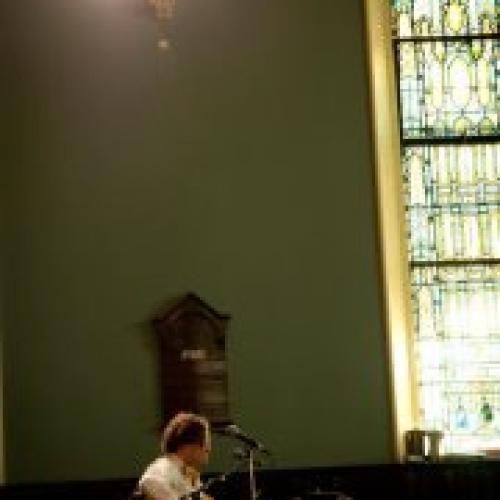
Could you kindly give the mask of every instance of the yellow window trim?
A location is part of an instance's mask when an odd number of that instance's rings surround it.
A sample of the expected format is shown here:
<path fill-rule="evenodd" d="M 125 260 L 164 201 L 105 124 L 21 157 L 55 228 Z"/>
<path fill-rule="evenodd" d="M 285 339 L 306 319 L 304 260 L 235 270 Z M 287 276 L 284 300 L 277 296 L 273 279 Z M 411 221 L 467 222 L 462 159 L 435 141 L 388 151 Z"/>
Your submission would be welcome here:
<path fill-rule="evenodd" d="M 373 159 L 375 172 L 378 213 L 378 223 L 384 304 L 384 315 L 387 340 L 387 350 L 393 423 L 394 451 L 396 459 L 402 460 L 404 456 L 404 432 L 412 427 L 417 420 L 414 387 L 412 382 L 411 345 L 410 339 L 412 334 L 410 287 L 404 217 L 399 133 L 398 128 L 396 82 L 391 39 L 390 0 L 364 0 L 365 14 L 373 146 Z"/>

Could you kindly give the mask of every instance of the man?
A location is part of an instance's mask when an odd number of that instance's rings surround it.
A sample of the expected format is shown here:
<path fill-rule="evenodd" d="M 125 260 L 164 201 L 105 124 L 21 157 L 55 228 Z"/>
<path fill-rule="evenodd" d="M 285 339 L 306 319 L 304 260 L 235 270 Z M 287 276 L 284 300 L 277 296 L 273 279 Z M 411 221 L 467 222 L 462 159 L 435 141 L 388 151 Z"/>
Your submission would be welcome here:
<path fill-rule="evenodd" d="M 201 469 L 207 464 L 211 449 L 210 430 L 208 421 L 203 417 L 189 413 L 179 413 L 168 423 L 163 433 L 162 442 L 162 455 L 149 465 L 139 481 L 139 491 L 149 500 L 179 500 L 183 498 L 189 498 L 190 494 L 197 491 L 201 487 L 200 476 Z"/>

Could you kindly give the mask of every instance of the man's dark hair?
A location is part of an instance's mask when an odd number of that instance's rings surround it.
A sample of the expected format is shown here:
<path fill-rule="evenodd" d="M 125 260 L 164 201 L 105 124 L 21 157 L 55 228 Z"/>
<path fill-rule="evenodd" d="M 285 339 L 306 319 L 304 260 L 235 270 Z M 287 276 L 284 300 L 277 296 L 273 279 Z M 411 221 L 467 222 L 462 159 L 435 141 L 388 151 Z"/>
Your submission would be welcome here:
<path fill-rule="evenodd" d="M 179 413 L 170 420 L 163 432 L 161 444 L 161 449 L 163 453 L 175 453 L 180 448 L 185 445 L 194 444 L 203 446 L 206 442 L 209 425 L 207 420 L 200 416 L 190 413 Z"/>

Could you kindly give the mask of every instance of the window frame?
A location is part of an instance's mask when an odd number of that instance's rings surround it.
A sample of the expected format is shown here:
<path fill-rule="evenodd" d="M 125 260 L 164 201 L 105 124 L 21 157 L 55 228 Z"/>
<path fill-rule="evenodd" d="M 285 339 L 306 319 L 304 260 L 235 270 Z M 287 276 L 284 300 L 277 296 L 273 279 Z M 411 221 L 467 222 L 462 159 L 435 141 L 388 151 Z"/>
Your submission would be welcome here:
<path fill-rule="evenodd" d="M 393 447 L 395 458 L 401 462 L 404 458 L 404 432 L 414 427 L 416 420 L 416 394 L 411 340 L 413 333 L 411 314 L 411 296 L 409 266 L 405 233 L 405 219 L 401 165 L 397 90 L 395 68 L 393 61 L 390 5 L 388 0 L 364 0 L 365 23 L 372 135 L 372 154 L 375 176 L 380 262 L 388 363 L 393 434 Z"/>

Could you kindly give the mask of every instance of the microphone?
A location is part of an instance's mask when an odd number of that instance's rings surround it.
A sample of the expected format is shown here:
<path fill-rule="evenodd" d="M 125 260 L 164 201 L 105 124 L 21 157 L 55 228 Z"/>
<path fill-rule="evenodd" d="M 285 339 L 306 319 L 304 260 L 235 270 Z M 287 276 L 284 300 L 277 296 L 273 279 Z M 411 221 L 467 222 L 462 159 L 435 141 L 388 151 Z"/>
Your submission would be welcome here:
<path fill-rule="evenodd" d="M 230 424 L 221 429 L 217 431 L 219 434 L 231 437 L 236 439 L 242 442 L 251 448 L 263 453 L 269 454 L 269 451 L 259 442 L 247 434 L 235 424 Z"/>

